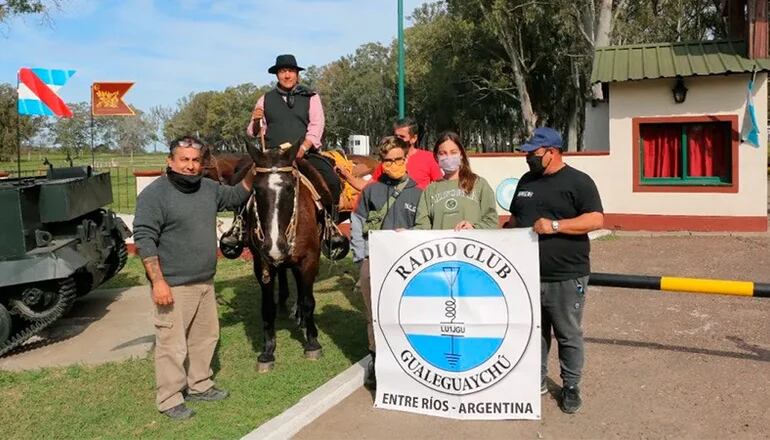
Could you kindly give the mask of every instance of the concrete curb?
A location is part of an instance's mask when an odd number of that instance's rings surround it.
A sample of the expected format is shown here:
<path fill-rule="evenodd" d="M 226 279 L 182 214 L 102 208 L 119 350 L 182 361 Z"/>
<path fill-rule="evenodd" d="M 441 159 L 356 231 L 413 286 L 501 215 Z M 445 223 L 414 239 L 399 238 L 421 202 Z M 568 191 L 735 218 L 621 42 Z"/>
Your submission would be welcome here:
<path fill-rule="evenodd" d="M 296 404 L 279 415 L 263 424 L 253 431 L 241 438 L 245 440 L 281 440 L 290 438 L 321 415 L 347 397 L 362 386 L 366 367 L 371 357 L 367 356 L 303 398 Z"/>
<path fill-rule="evenodd" d="M 614 231 L 607 229 L 601 229 L 599 230 L 593 231 L 588 233 L 589 239 L 592 240 L 606 236 L 612 235 Z"/>

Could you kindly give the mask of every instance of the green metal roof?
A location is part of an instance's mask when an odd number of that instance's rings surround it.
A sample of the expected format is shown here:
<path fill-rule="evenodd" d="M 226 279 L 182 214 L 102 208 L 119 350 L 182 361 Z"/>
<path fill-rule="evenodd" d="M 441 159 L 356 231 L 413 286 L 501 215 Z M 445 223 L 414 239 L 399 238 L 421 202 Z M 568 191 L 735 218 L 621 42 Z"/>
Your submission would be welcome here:
<path fill-rule="evenodd" d="M 596 49 L 592 68 L 591 83 L 612 82 L 647 79 L 726 74 L 770 70 L 770 58 L 752 60 L 745 57 L 746 45 L 743 40 L 721 41 L 704 41 L 648 44 L 604 47 Z"/>

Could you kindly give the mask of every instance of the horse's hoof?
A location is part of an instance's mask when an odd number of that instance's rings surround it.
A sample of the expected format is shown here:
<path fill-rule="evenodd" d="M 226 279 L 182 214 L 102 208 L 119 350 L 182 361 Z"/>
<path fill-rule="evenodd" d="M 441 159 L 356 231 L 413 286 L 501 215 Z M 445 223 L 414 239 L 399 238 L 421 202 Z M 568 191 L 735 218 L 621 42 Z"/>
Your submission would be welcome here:
<path fill-rule="evenodd" d="M 322 354 L 322 350 L 323 349 L 320 348 L 313 350 L 306 350 L 304 353 L 305 358 L 311 360 L 318 360 L 321 358 Z"/>
<path fill-rule="evenodd" d="M 271 371 L 274 367 L 274 361 L 269 361 L 271 362 L 257 362 L 257 371 L 260 373 L 266 373 Z"/>

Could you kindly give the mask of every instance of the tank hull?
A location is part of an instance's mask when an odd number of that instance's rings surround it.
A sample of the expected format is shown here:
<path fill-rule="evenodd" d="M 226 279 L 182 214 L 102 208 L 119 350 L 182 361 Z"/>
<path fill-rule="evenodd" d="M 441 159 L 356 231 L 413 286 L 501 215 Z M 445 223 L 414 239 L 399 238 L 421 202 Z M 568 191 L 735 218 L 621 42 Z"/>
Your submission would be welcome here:
<path fill-rule="evenodd" d="M 0 219 L 0 356 L 7 353 L 44 328 L 56 321 L 73 306 L 76 297 L 86 294 L 119 272 L 125 264 L 127 256 L 125 240 L 131 233 L 121 219 L 103 206 L 111 203 L 112 197 L 109 173 L 93 173 L 89 167 L 53 170 L 45 177 L 5 181 L 0 186 L 0 211 L 5 213 Z"/>

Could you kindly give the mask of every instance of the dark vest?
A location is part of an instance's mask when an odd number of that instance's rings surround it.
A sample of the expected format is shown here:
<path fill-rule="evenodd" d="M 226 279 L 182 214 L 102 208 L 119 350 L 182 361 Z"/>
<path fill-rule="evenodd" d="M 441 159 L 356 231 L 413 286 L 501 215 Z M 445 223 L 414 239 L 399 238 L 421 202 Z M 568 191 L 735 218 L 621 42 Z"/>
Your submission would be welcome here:
<path fill-rule="evenodd" d="M 265 95 L 264 103 L 265 117 L 267 124 L 267 130 L 265 135 L 267 148 L 275 148 L 285 142 L 292 143 L 305 136 L 309 122 L 309 110 L 310 96 L 294 95 L 294 104 L 293 108 L 289 108 L 287 104 L 277 90 L 273 89 Z"/>

